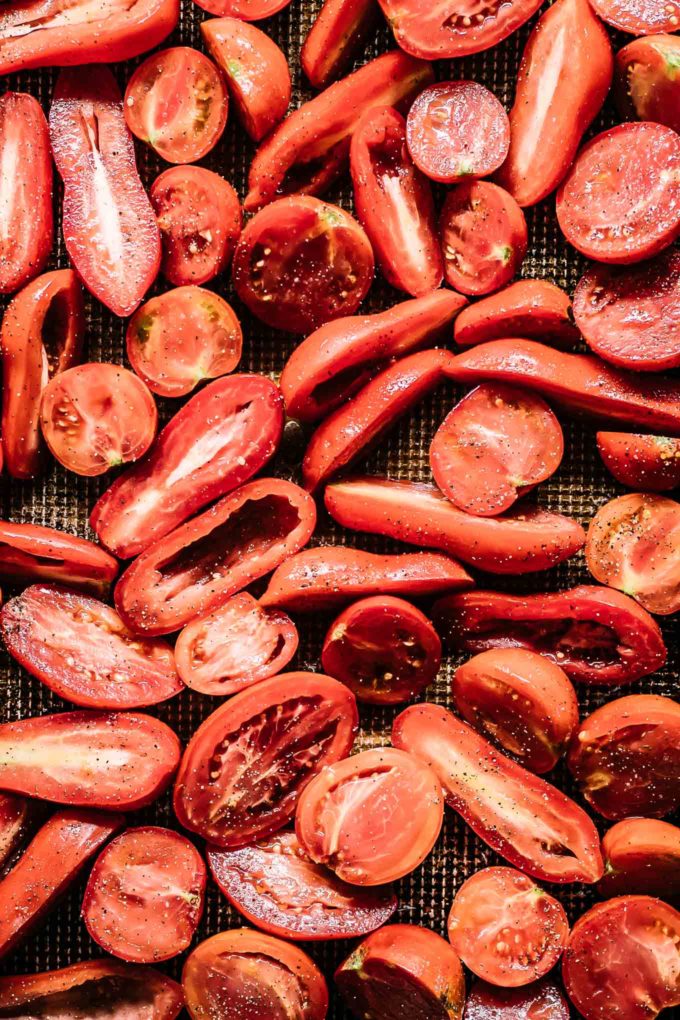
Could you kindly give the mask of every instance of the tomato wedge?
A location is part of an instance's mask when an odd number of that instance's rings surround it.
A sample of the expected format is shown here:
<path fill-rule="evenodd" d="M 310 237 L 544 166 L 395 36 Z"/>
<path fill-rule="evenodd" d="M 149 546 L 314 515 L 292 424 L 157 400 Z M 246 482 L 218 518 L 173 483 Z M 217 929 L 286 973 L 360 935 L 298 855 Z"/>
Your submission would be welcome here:
<path fill-rule="evenodd" d="M 203 722 L 185 749 L 174 791 L 174 809 L 181 824 L 209 841 L 228 848 L 239 847 L 279 830 L 292 818 L 300 793 L 322 767 L 346 757 L 351 748 L 359 719 L 353 694 L 342 684 L 320 674 L 299 672 L 279 675 L 232 696 Z"/>
<path fill-rule="evenodd" d="M 569 1007 L 563 993 L 556 983 L 548 978 L 544 978 L 535 983 L 514 989 L 499 988 L 478 979 L 473 983 L 466 1001 L 465 1020 L 570 1020 Z"/>
<path fill-rule="evenodd" d="M 242 20 L 245 22 L 267 18 L 277 13 L 289 5 L 290 0 L 200 0 L 196 0 L 199 6 L 210 13 L 218 15 L 229 15 Z"/>
<path fill-rule="evenodd" d="M 626 486 L 637 490 L 659 492 L 671 490 L 680 486 L 680 439 L 662 436 L 654 436 L 613 432 L 597 432 L 597 448 L 604 465 L 617 480 Z"/>
<path fill-rule="evenodd" d="M 672 902 L 680 900 L 680 828 L 665 821 L 645 818 L 631 818 L 616 823 L 604 834 L 602 848 L 605 864 L 605 873 L 599 885 L 600 892 L 606 896 L 634 893 L 656 896 Z"/>
<path fill-rule="evenodd" d="M 324 0 L 323 6 L 316 17 L 302 47 L 300 58 L 302 68 L 310 83 L 317 89 L 325 88 L 345 71 L 358 51 L 362 49 L 379 20 L 379 12 L 373 0 Z"/>
<path fill-rule="evenodd" d="M 437 773 L 449 805 L 460 814 L 476 834 L 511 863 L 535 878 L 553 882 L 597 882 L 603 873 L 598 834 L 592 821 L 582 809 L 558 789 L 524 769 L 496 750 L 480 735 L 441 706 L 425 703 L 409 707 L 395 719 L 391 742 L 426 761 Z"/>
<path fill-rule="evenodd" d="M 0 870 L 22 841 L 25 834 L 26 824 L 29 814 L 29 802 L 23 798 L 0 793 Z"/>
<path fill-rule="evenodd" d="M 57 81 L 49 118 L 51 143 L 55 162 L 64 184 L 63 227 L 66 250 L 85 286 L 118 316 L 127 316 L 137 307 L 159 271 L 161 252 L 160 237 L 154 213 L 137 171 L 133 141 L 125 122 L 122 98 L 112 72 L 105 66 L 63 70 Z"/>
<path fill-rule="evenodd" d="M 659 34 L 636 39 L 621 49 L 616 56 L 614 95 L 621 116 L 626 120 L 634 119 L 659 122 L 680 133 L 680 40 L 677 35 Z"/>
<path fill-rule="evenodd" d="M 301 846 L 294 832 L 285 831 L 240 849 L 226 850 L 209 846 L 207 852 L 208 862 L 213 878 L 230 903 L 254 925 L 272 935 L 298 940 L 342 939 L 361 936 L 381 926 L 391 918 L 398 904 L 391 887 L 359 888 L 343 882 L 330 870 L 312 862 Z"/>
<path fill-rule="evenodd" d="M 118 563 L 113 557 L 91 542 L 55 529 L 32 524 L 0 521 L 0 576 L 16 583 L 35 581 L 45 581 L 65 584 L 69 586 L 91 591 L 95 594 L 105 595 L 118 572 Z"/>
<path fill-rule="evenodd" d="M 675 0 L 669 0 L 659 4 L 653 0 L 591 0 L 594 10 L 603 20 L 613 27 L 634 35 L 647 35 L 657 32 L 676 32 L 680 23 L 680 4 Z"/>
<path fill-rule="evenodd" d="M 454 337 L 457 345 L 467 347 L 493 340 L 513 336 L 519 336 L 541 340 L 561 348 L 572 348 L 580 339 L 580 332 L 573 324 L 570 299 L 563 290 L 547 280 L 523 279 L 465 308 L 456 319 L 454 326 Z"/>

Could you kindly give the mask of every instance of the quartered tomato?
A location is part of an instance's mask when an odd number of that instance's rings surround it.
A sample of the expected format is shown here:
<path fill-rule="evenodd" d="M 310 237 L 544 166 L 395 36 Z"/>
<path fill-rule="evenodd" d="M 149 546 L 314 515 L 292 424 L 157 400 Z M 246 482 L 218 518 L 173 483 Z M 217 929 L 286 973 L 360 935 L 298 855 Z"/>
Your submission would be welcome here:
<path fill-rule="evenodd" d="M 430 462 L 435 480 L 446 496 L 463 511 L 483 517 L 495 516 L 510 508 L 518 498 L 552 475 L 558 468 L 564 452 L 563 434 L 559 423 L 547 404 L 538 396 L 510 386 L 486 382 L 466 396 L 453 408 L 437 431 L 430 447 Z"/>
<path fill-rule="evenodd" d="M 624 485 L 637 490 L 659 492 L 671 490 L 680 486 L 680 439 L 670 437 L 612 432 L 597 432 L 597 449 L 604 464 L 613 476 Z"/>
<path fill-rule="evenodd" d="M 317 89 L 325 88 L 345 71 L 355 55 L 367 41 L 379 19 L 379 12 L 373 0 L 326 0 L 315 19 L 303 45 L 300 55 L 301 66 L 310 83 Z"/>
<path fill-rule="evenodd" d="M 25 798 L 0 793 L 0 870 L 12 855 L 15 849 L 21 842 L 25 832 L 26 824 L 29 814 L 29 803 Z"/>
<path fill-rule="evenodd" d="M 240 359 L 243 339 L 240 323 L 232 308 L 221 296 L 196 286 L 185 286 L 153 297 L 139 308 L 129 322 L 126 337 L 127 354 L 133 368 L 155 394 L 166 397 L 185 396 L 201 382 L 233 372 Z"/>
<path fill-rule="evenodd" d="M 457 890 L 448 919 L 448 936 L 454 948 L 468 968 L 479 977 L 503 987 L 515 987 L 528 984 L 545 975 L 555 964 L 561 955 L 567 942 L 569 927 L 565 912 L 561 904 L 519 871 L 504 867 L 484 868 L 466 880 Z"/>
<path fill-rule="evenodd" d="M 320 940 L 358 937 L 376 929 L 389 920 L 398 905 L 391 887 L 361 889 L 340 880 L 332 871 L 311 861 L 293 832 L 285 831 L 240 849 L 228 850 L 208 846 L 207 857 L 214 880 L 232 905 L 251 923 L 270 934 L 297 940 Z"/>
<path fill-rule="evenodd" d="M 680 39 L 677 35 L 659 34 L 636 39 L 621 49 L 616 56 L 614 94 L 619 111 L 625 120 L 634 119 L 659 122 L 680 133 Z"/>
<path fill-rule="evenodd" d="M 128 84 L 124 98 L 124 110 L 127 126 L 136 137 L 147 143 L 164 159 L 172 163 L 191 163 L 200 159 L 213 149 L 224 131 L 228 110 L 228 94 L 222 77 L 212 61 L 202 53 L 189 47 L 179 46 L 152 54 L 135 70 Z"/>
<path fill-rule="evenodd" d="M 580 333 L 573 323 L 570 298 L 563 290 L 547 280 L 535 279 L 523 279 L 464 308 L 454 322 L 454 337 L 457 345 L 467 347 L 492 340 L 513 336 L 529 337 L 564 348 L 572 347 L 580 340 Z"/>
<path fill-rule="evenodd" d="M 500 988 L 480 980 L 473 983 L 466 1001 L 464 1020 L 570 1020 L 570 1010 L 563 993 L 557 984 L 549 978 L 543 978 L 539 982 L 517 988 Z"/>
<path fill-rule="evenodd" d="M 616 28 L 634 35 L 648 35 L 658 32 L 676 32 L 680 24 L 680 4 L 675 0 L 591 0 L 593 8 L 602 20 Z"/>
<path fill-rule="evenodd" d="M 234 17 L 244 21 L 250 21 L 268 18 L 288 6 L 291 0 L 200 0 L 196 0 L 199 6 L 210 13 L 220 16 L 225 15 Z"/>
<path fill-rule="evenodd" d="M 281 671 L 293 657 L 298 645 L 298 632 L 292 620 L 282 611 L 262 607 L 251 595 L 241 591 L 211 613 L 191 621 L 180 633 L 175 646 L 175 655 L 179 674 L 187 686 L 204 694 L 224 696 L 235 693 Z"/>
<path fill-rule="evenodd" d="M 0 521 L 0 576 L 16 583 L 31 581 L 43 581 L 61 583 L 72 587 L 85 589 L 104 596 L 118 572 L 118 563 L 114 558 L 93 543 L 79 537 L 50 528 L 32 524 L 4 521 Z"/>
<path fill-rule="evenodd" d="M 680 827 L 658 819 L 640 818 L 629 818 L 621 821 L 612 826 L 603 836 L 602 847 L 605 864 L 605 873 L 599 884 L 600 893 L 606 896 L 634 893 L 656 896 L 672 902 L 680 901 Z"/>

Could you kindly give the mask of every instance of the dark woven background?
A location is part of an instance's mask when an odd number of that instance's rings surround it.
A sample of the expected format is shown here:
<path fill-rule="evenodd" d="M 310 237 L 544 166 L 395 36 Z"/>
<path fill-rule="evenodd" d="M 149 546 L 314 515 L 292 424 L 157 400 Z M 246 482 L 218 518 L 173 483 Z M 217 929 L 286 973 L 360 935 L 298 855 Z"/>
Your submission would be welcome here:
<path fill-rule="evenodd" d="M 399 884 L 399 907 L 393 921 L 422 924 L 444 935 L 450 903 L 459 884 L 479 867 L 500 861 L 453 813 L 447 810 L 443 832 L 433 853 L 420 869 Z M 43 524 L 90 537 L 88 515 L 96 499 L 111 479 L 80 479 L 53 463 L 44 477 L 29 485 L 2 478 L 2 517 Z M 587 522 L 602 503 L 623 490 L 604 471 L 595 450 L 593 426 L 564 420 L 566 451 L 561 469 L 536 494 L 541 504 Z M 17 973 L 56 968 L 101 954 L 79 918 L 82 881 L 36 934 L 0 964 L 0 973 Z M 429 479 L 428 446 L 435 429 L 460 393 L 450 386 L 442 388 L 391 434 L 360 467 L 395 477 Z M 528 212 L 530 244 L 521 275 L 549 279 L 572 292 L 584 262 L 564 241 L 555 222 L 553 197 Z M 464 60 L 437 65 L 438 78 L 469 78 L 489 86 L 509 110 L 517 67 L 533 21 L 493 50 Z M 206 285 L 224 294 L 242 317 L 245 341 L 241 369 L 277 376 L 295 342 L 290 336 L 267 329 L 241 307 L 226 276 Z M 5 721 L 71 708 L 0 651 L 0 720 Z M 293 107 L 312 94 L 299 69 L 299 49 L 321 0 L 294 0 L 288 9 L 260 25 L 288 53 L 294 84 Z M 243 197 L 253 147 L 231 113 L 224 137 L 202 164 L 224 175 Z M 93 300 L 88 300 L 87 360 L 123 362 L 125 323 Z M 519 579 L 480 579 L 480 585 L 522 591 L 553 590 L 590 580 L 581 555 L 552 571 Z M 186 741 L 218 701 L 186 691 L 156 711 Z M 197 940 L 241 923 L 211 882 Z M 666 669 L 620 693 L 641 691 L 668 694 L 677 689 L 676 627 L 663 623 L 671 657 Z M 290 668 L 315 669 L 327 620 L 300 618 L 301 648 Z M 48 69 L 9 76 L 2 87 L 32 93 L 48 112 L 56 71 Z M 397 545 L 371 536 L 342 535 L 322 512 L 313 544 L 341 542 L 375 550 L 396 550 Z M 387 743 L 394 711 L 361 709 L 362 725 L 357 748 Z M 272 471 L 295 479 L 305 440 L 296 423 L 290 423 Z M 181 24 L 167 43 L 201 46 L 198 24 L 209 16 L 189 0 L 182 0 Z M 343 942 L 305 945 L 329 977 L 351 946 Z M 580 886 L 556 889 L 573 921 L 592 900 L 592 894 Z M 426 698 L 446 704 L 449 700 L 449 678 L 457 660 L 447 658 Z M 364 307 L 380 310 L 403 298 L 377 279 Z M 169 794 L 147 811 L 131 819 L 173 826 Z M 146 185 L 167 165 L 140 143 L 137 158 Z M 391 35 L 384 25 L 359 64 L 393 46 Z M 580 689 L 584 714 L 617 693 Z M 68 265 L 59 229 L 50 268 Z M 351 192 L 346 183 L 327 197 L 351 210 Z M 608 104 L 592 128 L 594 132 L 612 124 L 616 114 Z M 331 1020 L 347 1017 L 331 986 Z M 123 89 L 136 63 L 114 68 Z M 180 405 L 175 401 L 158 401 L 165 419 Z M 178 975 L 182 959 L 169 963 L 168 972 Z M 571 789 L 560 768 L 555 782 Z M 152 292 L 168 289 L 161 277 Z"/>

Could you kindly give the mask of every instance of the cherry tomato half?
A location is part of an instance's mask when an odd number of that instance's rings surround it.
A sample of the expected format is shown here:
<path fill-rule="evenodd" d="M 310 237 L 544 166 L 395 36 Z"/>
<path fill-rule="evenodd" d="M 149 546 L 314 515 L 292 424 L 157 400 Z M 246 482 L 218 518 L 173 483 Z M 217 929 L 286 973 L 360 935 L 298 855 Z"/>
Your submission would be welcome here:
<path fill-rule="evenodd" d="M 29 803 L 26 799 L 0 792 L 0 870 L 11 856 L 16 848 L 21 842 L 25 833 L 26 823 L 29 816 Z"/>
<path fill-rule="evenodd" d="M 680 486 L 680 439 L 670 437 L 612 432 L 597 432 L 597 448 L 603 463 L 614 477 L 624 485 L 637 490 L 659 492 L 671 490 Z"/>
<path fill-rule="evenodd" d="M 118 563 L 114 558 L 92 542 L 55 529 L 27 523 L 0 521 L 0 576 L 16 583 L 35 581 L 52 582 L 90 591 L 98 595 L 105 595 L 118 572 Z"/>
<path fill-rule="evenodd" d="M 499 988 L 478 979 L 473 983 L 466 1001 L 464 1020 L 570 1020 L 569 1007 L 563 993 L 557 984 L 548 978 L 543 978 L 539 982 L 517 988 Z"/>
<path fill-rule="evenodd" d="M 574 326 L 571 315 L 571 303 L 569 297 L 563 290 L 547 280 L 523 278 L 500 291 L 470 305 L 457 316 L 454 326 L 454 337 L 457 345 L 467 347 L 492 340 L 513 336 L 533 338 L 565 348 L 573 347 L 580 339 L 579 330 Z"/>
<path fill-rule="evenodd" d="M 647 35 L 658 32 L 676 32 L 680 24 L 680 4 L 675 0 L 590 0 L 595 11 L 602 20 L 617 29 L 635 35 Z"/>
<path fill-rule="evenodd" d="M 600 893 L 607 897 L 629 893 L 657 896 L 671 902 L 680 901 L 680 827 L 658 819 L 640 818 L 629 818 L 616 823 L 604 834 L 602 848 L 605 864 L 605 872 L 598 886 Z"/>
<path fill-rule="evenodd" d="M 636 39 L 621 49 L 616 58 L 614 96 L 621 115 L 625 120 L 636 119 L 661 123 L 680 133 L 680 39 L 677 35 L 659 34 Z"/>

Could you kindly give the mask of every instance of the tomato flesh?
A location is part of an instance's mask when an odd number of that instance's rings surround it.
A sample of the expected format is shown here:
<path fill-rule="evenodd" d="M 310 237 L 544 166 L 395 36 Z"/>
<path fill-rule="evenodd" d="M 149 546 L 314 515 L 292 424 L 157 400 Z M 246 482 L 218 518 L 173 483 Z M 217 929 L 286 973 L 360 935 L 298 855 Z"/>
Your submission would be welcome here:
<path fill-rule="evenodd" d="M 23 798 L 14 796 L 8 794 L 0 793 L 0 870 L 11 856 L 21 841 L 23 836 L 29 812 L 29 802 Z"/>
<path fill-rule="evenodd" d="M 631 893 L 652 895 L 677 904 L 680 899 L 680 828 L 665 821 L 645 818 L 631 818 L 616 823 L 605 833 L 602 843 L 603 855 L 605 859 L 605 873 L 599 885 L 600 892 L 607 897 Z"/>
<path fill-rule="evenodd" d="M 302 47 L 300 58 L 301 66 L 310 83 L 317 89 L 324 89 L 344 72 L 356 54 L 368 40 L 379 19 L 379 11 L 372 0 L 325 0 L 324 5 L 316 17 Z"/>
<path fill-rule="evenodd" d="M 597 448 L 603 463 L 614 477 L 624 485 L 637 490 L 659 492 L 675 489 L 680 485 L 680 440 L 671 437 L 609 432 L 597 432 Z"/>
<path fill-rule="evenodd" d="M 636 39 L 621 49 L 617 55 L 614 94 L 621 115 L 625 120 L 636 119 L 661 123 L 680 133 L 680 40 L 677 35 L 659 34 Z"/>
<path fill-rule="evenodd" d="M 268 18 L 288 6 L 291 0 L 200 0 L 199 6 L 210 13 L 219 16 L 230 16 L 246 21 L 257 20 Z"/>
<path fill-rule="evenodd" d="M 118 564 L 116 560 L 92 542 L 54 529 L 38 525 L 0 521 L 0 576 L 16 583 L 36 581 L 54 582 L 89 591 L 98 595 L 105 595 L 118 572 Z"/>
<path fill-rule="evenodd" d="M 486 297 L 464 309 L 454 323 L 454 337 L 457 345 L 466 347 L 510 336 L 519 336 L 532 338 L 564 348 L 573 347 L 580 339 L 579 330 L 574 326 L 571 316 L 571 303 L 567 294 L 557 286 L 545 280 L 526 279 L 515 282 L 497 293 Z"/>
<path fill-rule="evenodd" d="M 570 1020 L 569 1007 L 563 993 L 557 984 L 548 978 L 544 978 L 536 983 L 513 989 L 500 988 L 477 979 L 472 985 L 466 1003 L 464 1020 Z"/>
<path fill-rule="evenodd" d="M 676 32 L 680 23 L 680 4 L 675 0 L 669 0 L 659 3 L 654 0 L 590 0 L 597 15 L 614 28 L 636 35 L 647 35 L 658 32 Z"/>

